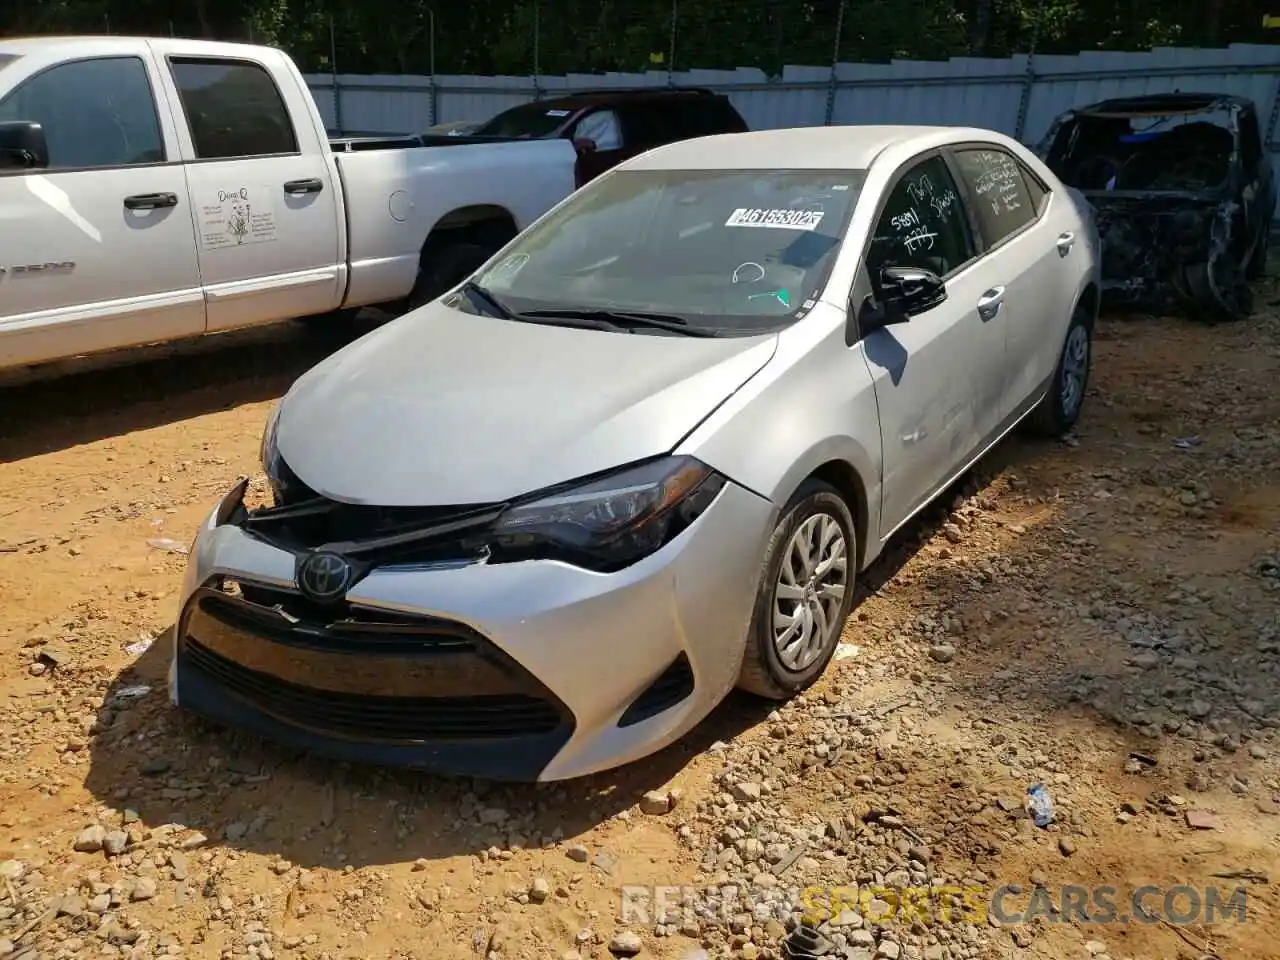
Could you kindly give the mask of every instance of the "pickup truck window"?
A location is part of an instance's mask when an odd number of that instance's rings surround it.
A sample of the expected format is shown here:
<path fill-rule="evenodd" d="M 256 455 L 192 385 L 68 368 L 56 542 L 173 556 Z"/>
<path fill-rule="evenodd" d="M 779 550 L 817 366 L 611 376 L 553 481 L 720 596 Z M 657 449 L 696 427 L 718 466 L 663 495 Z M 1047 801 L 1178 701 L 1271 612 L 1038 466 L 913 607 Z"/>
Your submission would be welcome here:
<path fill-rule="evenodd" d="M 143 61 L 136 57 L 111 57 L 73 61 L 55 65 L 24 80 L 0 102 L 0 121 L 33 121 L 43 125 L 49 152 L 49 170 L 152 164 L 167 160 L 151 87 Z"/>
<path fill-rule="evenodd" d="M 209 58 L 171 58 L 170 66 L 181 99 L 197 158 L 206 160 L 294 154 L 299 152 L 291 118 L 273 78 L 261 65 L 252 62 Z"/>

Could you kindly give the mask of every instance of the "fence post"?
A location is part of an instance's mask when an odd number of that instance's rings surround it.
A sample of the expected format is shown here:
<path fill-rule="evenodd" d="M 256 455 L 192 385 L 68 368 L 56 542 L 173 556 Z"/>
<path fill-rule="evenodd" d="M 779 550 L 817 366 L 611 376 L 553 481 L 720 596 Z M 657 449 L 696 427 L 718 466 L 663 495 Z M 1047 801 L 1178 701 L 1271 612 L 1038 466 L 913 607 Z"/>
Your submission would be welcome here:
<path fill-rule="evenodd" d="M 540 85 L 540 5 L 535 2 L 533 8 L 534 25 L 533 36 L 534 47 L 533 52 L 533 94 L 535 101 L 542 98 L 542 89 Z"/>
<path fill-rule="evenodd" d="M 1023 142 L 1029 103 L 1036 80 L 1034 60 L 1041 20 L 1038 13 L 1034 21 L 1030 47 L 1027 54 L 1026 71 L 1020 97 L 1015 127 L 1014 139 Z"/>
<path fill-rule="evenodd" d="M 668 58 L 668 76 L 667 81 L 668 87 L 674 87 L 675 57 L 677 37 L 678 17 L 678 0 L 672 0 Z"/>
<path fill-rule="evenodd" d="M 1280 121 L 1280 77 L 1278 75 L 1273 93 L 1271 107 L 1263 141 L 1263 146 L 1269 157 L 1272 147 L 1278 121 Z"/>
<path fill-rule="evenodd" d="M 341 89 L 339 84 L 336 60 L 336 32 L 333 17 L 329 16 L 331 84 L 334 112 L 334 121 L 337 135 L 341 136 L 344 131 L 342 116 L 342 106 Z"/>
<path fill-rule="evenodd" d="M 838 69 L 842 30 L 845 11 L 845 0 L 841 0 L 838 10 L 831 69 L 826 101 L 824 125 L 828 126 L 832 124 L 835 103 L 838 90 Z"/>
<path fill-rule="evenodd" d="M 430 118 L 432 127 L 439 123 L 439 98 L 436 73 L 436 66 L 435 23 L 433 10 L 428 10 L 429 26 L 429 59 L 430 81 Z"/>

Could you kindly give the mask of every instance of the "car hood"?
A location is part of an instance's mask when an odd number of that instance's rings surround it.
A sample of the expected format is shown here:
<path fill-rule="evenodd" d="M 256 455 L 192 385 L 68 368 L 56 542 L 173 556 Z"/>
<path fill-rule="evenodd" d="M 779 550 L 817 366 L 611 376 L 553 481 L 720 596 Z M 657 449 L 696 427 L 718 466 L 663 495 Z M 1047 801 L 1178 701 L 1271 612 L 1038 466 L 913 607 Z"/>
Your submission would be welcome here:
<path fill-rule="evenodd" d="M 456 505 L 497 502 L 666 452 L 770 361 L 776 346 L 776 334 L 726 339 L 619 333 L 545 326 L 465 314 L 436 302 L 394 321 L 342 349 L 301 376 L 283 400 L 275 433 L 279 454 L 298 478 L 315 492 L 343 502 L 396 506 Z"/>

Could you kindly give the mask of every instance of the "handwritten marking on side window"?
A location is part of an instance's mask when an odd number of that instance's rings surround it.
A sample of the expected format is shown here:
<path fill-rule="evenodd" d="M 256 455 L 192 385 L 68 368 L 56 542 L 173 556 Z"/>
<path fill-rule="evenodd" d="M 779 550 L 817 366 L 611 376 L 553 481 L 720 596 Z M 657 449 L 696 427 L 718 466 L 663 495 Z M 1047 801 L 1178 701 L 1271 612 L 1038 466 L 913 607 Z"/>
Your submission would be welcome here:
<path fill-rule="evenodd" d="M 949 188 L 942 190 L 937 189 L 928 174 L 924 174 L 915 181 L 907 183 L 907 191 L 912 200 L 917 203 L 927 204 L 939 218 L 944 219 L 949 216 L 957 198 L 953 189 Z"/>
<path fill-rule="evenodd" d="M 1020 172 L 1015 161 L 1005 154 L 989 151 L 976 151 L 966 154 L 966 161 L 975 175 L 974 192 L 988 203 L 994 216 L 1020 209 L 1022 205 L 1020 198 L 1024 188 Z"/>
<path fill-rule="evenodd" d="M 739 227 L 789 229 L 812 231 L 817 228 L 824 216 L 824 211 L 784 209 L 736 208 L 725 223 L 725 227 Z"/>

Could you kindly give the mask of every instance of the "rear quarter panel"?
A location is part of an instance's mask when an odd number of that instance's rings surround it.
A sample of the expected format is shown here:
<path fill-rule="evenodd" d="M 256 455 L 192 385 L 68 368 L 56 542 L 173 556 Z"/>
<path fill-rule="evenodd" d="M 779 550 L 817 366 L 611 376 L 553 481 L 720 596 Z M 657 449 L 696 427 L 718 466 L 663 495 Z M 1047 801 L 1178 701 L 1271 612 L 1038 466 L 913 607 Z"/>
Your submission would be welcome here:
<path fill-rule="evenodd" d="M 532 140 L 340 154 L 336 156 L 347 214 L 351 281 L 346 302 L 347 307 L 390 301 L 407 295 L 414 285 L 422 245 L 438 222 L 453 211 L 476 206 L 495 207 L 508 212 L 520 231 L 574 191 L 575 150 L 566 140 Z"/>

